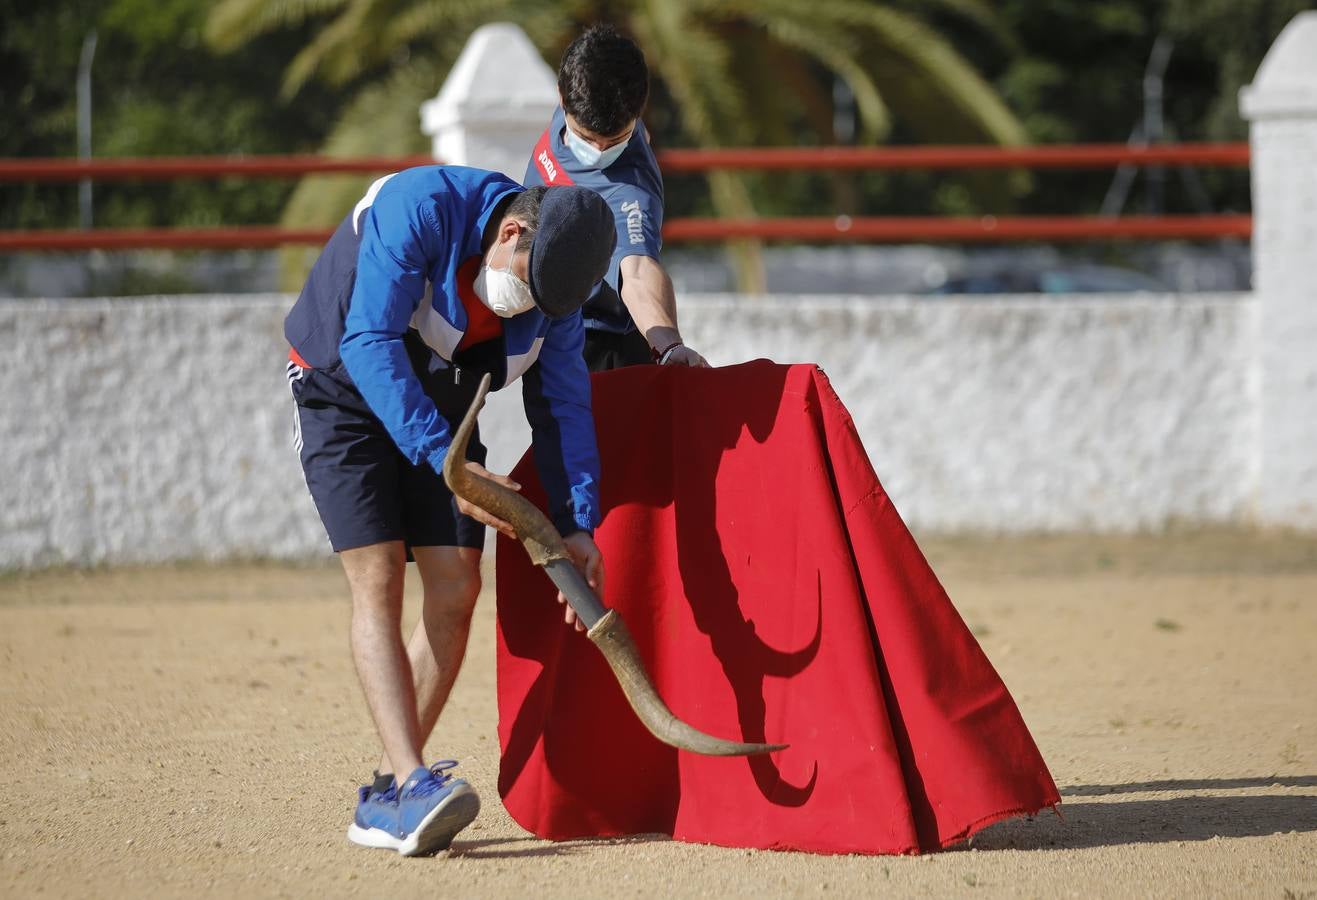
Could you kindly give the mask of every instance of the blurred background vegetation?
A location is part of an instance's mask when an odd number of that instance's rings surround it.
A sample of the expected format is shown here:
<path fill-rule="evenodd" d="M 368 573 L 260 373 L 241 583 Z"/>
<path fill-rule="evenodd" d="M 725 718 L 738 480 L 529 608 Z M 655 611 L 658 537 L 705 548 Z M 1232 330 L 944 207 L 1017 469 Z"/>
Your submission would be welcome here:
<path fill-rule="evenodd" d="M 0 0 L 0 117 L 0 157 L 76 155 L 76 75 L 84 38 L 95 30 L 98 40 L 92 72 L 94 157 L 322 152 L 337 155 L 405 155 L 429 150 L 419 128 L 418 105 L 435 94 L 472 29 L 488 21 L 513 21 L 525 28 L 552 68 L 571 38 L 590 21 L 611 21 L 637 38 L 650 62 L 654 87 L 646 117 L 656 146 L 1124 142 L 1143 119 L 1143 75 L 1158 38 L 1172 49 L 1165 72 L 1165 140 L 1195 141 L 1243 139 L 1236 97 L 1285 23 L 1312 3 L 1299 0 L 809 0 L 223 0 L 214 4 L 193 0 Z M 1111 171 L 1035 173 L 827 173 L 685 176 L 668 179 L 668 215 L 1095 213 L 1112 185 Z M 100 227 L 335 223 L 360 193 L 362 179 L 341 177 L 293 183 L 273 179 L 96 184 L 95 223 Z M 0 228 L 61 228 L 78 224 L 77 185 L 0 185 Z M 1248 172 L 1211 169 L 1184 181 L 1169 175 L 1164 200 L 1167 212 L 1248 210 Z"/>

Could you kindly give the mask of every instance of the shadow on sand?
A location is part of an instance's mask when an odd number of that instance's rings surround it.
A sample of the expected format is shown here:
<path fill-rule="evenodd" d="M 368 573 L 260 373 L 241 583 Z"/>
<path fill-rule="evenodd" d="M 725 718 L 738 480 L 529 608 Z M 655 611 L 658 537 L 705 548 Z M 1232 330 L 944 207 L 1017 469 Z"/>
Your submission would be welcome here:
<path fill-rule="evenodd" d="M 1108 802 L 1063 803 L 1060 816 L 1044 812 L 1033 818 L 1006 821 L 984 831 L 969 844 L 979 851 L 1005 849 L 1071 849 L 1260 836 L 1291 832 L 1302 833 L 1317 832 L 1317 797 L 1308 795 L 1256 796 L 1193 796 L 1162 799 L 1116 800 Z M 1061 792 L 1068 796 L 1116 794 L 1147 790 L 1180 790 L 1196 788 L 1266 787 L 1273 785 L 1308 787 L 1317 785 L 1317 777 L 1293 777 L 1149 782 L 1143 785 L 1080 786 Z"/>
<path fill-rule="evenodd" d="M 1030 818 L 1009 820 L 990 827 L 969 842 L 949 848 L 949 852 L 1007 850 L 1063 850 L 1261 836 L 1292 832 L 1305 833 L 1317 832 L 1317 795 L 1293 796 L 1204 796 L 1062 804 L 1062 817 L 1046 811 Z M 585 838 L 562 842 L 547 842 L 531 837 L 464 840 L 455 841 L 450 855 L 479 859 L 537 858 L 570 855 L 590 849 L 671 841 L 667 835 L 653 834 L 616 838 Z M 1288 787 L 1317 787 L 1317 776 L 1280 776 L 1272 778 L 1250 778 L 1154 781 L 1142 783 L 1073 786 L 1061 792 L 1068 796 L 1117 794 L 1159 790 L 1222 789 L 1281 786 Z"/>
<path fill-rule="evenodd" d="M 672 841 L 667 835 L 651 834 L 612 838 L 581 838 L 560 842 L 550 842 L 534 837 L 497 838 L 466 840 L 455 840 L 449 852 L 449 856 L 477 859 L 522 859 L 567 856 L 595 848 L 604 848 Z"/>
<path fill-rule="evenodd" d="M 1250 788 L 1289 787 L 1317 787 L 1317 775 L 1297 776 L 1278 776 L 1246 777 L 1219 779 L 1175 779 L 1108 785 L 1073 785 L 1059 789 L 1063 797 L 1080 796 L 1102 796 L 1114 794 L 1198 790 L 1224 790 Z"/>

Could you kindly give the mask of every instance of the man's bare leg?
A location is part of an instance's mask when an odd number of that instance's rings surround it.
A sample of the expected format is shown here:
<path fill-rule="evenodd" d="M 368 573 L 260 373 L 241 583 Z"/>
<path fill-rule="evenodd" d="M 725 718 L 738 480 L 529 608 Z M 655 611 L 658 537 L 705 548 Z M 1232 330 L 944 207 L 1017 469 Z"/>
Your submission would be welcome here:
<path fill-rule="evenodd" d="M 340 556 L 352 594 L 351 647 L 360 682 L 386 756 L 397 761 L 401 772 L 409 773 L 421 766 L 420 742 L 411 669 L 401 637 L 401 618 L 406 557 L 403 542 L 393 541 L 343 551 Z"/>
<path fill-rule="evenodd" d="M 407 652 L 412 672 L 417 709 L 418 744 L 422 749 L 433 729 L 447 700 L 462 663 L 468 640 L 471 618 L 481 585 L 479 569 L 481 550 L 461 547 L 415 547 L 413 552 L 422 581 L 424 594 L 422 614 L 407 645 Z M 381 759 L 379 773 L 384 774 L 413 771 L 393 766 L 387 751 Z"/>

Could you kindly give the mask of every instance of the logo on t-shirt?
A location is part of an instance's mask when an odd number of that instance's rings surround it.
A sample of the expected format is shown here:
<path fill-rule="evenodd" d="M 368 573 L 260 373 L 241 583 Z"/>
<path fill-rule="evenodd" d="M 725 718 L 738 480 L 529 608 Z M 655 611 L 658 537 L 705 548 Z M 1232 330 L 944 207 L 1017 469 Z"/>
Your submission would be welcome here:
<path fill-rule="evenodd" d="M 638 200 L 620 203 L 620 208 L 626 215 L 626 220 L 628 239 L 631 244 L 639 244 L 644 243 L 643 224 L 643 214 Z"/>
<path fill-rule="evenodd" d="M 547 182 L 551 183 L 555 181 L 557 177 L 557 170 L 553 159 L 547 149 L 539 151 L 537 159 L 546 178 Z"/>

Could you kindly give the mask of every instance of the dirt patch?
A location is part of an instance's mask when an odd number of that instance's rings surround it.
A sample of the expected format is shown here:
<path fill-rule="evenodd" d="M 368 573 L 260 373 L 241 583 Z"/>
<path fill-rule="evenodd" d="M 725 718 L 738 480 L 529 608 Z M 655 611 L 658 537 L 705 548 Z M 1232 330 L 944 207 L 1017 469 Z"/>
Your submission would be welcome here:
<path fill-rule="evenodd" d="M 369 775 L 377 750 L 347 653 L 347 602 L 343 577 L 334 566 L 204 566 L 6 575 L 0 581 L 0 751 L 9 762 L 0 780 L 7 800 L 0 814 L 0 896 L 279 896 L 508 896 L 1017 895 L 1197 895 L 1317 897 L 1317 543 L 1311 536 L 1222 531 L 1134 538 L 925 539 L 924 550 L 1014 695 L 1063 792 L 1064 820 L 1050 815 L 998 824 L 961 849 L 919 858 L 833 857 L 723 849 L 653 838 L 555 843 L 534 840 L 510 821 L 498 801 L 492 593 L 481 597 L 466 666 L 430 747 L 430 756 L 455 755 L 486 803 L 481 816 L 446 855 L 412 861 L 346 844 L 354 787 Z"/>

